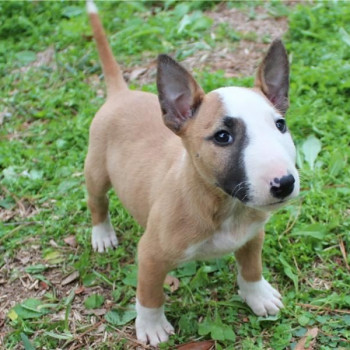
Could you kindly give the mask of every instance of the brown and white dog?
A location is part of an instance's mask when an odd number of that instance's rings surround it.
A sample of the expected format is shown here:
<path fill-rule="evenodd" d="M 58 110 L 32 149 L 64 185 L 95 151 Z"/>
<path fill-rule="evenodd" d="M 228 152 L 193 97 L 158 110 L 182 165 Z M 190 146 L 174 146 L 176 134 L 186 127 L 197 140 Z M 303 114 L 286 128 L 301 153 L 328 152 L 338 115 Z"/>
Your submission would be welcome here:
<path fill-rule="evenodd" d="M 88 203 L 92 217 L 92 247 L 100 253 L 111 247 L 116 247 L 118 242 L 108 214 L 107 190 L 112 186 L 125 207 L 146 230 L 138 245 L 138 271 L 136 332 L 138 340 L 155 345 L 166 340 L 175 331 L 164 315 L 163 282 L 168 272 L 181 263 L 196 259 L 208 259 L 234 252 L 238 265 L 238 278 L 239 293 L 256 315 L 275 315 L 283 306 L 280 293 L 263 278 L 261 256 L 265 225 L 272 211 L 299 194 L 299 177 L 295 165 L 295 148 L 283 116 L 288 108 L 289 66 L 286 51 L 281 41 L 275 39 L 259 67 L 254 88 L 224 87 L 205 94 L 190 73 L 167 55 L 159 55 L 157 83 L 159 96 L 149 93 L 129 90 L 111 51 L 93 2 L 88 0 L 88 10 L 107 86 L 107 99 L 94 118 L 90 131 L 90 142 L 85 164 L 85 172 L 88 195 Z"/>

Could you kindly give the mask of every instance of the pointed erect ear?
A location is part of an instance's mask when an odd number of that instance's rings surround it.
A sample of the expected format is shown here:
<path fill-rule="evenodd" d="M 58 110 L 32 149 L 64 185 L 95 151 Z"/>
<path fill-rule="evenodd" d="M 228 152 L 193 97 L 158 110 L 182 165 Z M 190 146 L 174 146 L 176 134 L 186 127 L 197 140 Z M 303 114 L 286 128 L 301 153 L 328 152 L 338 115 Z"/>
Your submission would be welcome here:
<path fill-rule="evenodd" d="M 272 42 L 267 53 L 259 67 L 255 83 L 256 87 L 260 88 L 265 95 L 277 109 L 284 115 L 289 106 L 288 94 L 289 88 L 289 65 L 287 53 L 281 40 L 277 39 Z"/>
<path fill-rule="evenodd" d="M 163 115 L 165 125 L 175 133 L 180 134 L 187 120 L 194 116 L 195 113 L 201 103 L 204 96 L 204 92 L 194 79 L 191 74 L 186 71 L 183 67 L 167 55 L 160 55 L 158 59 L 157 80 L 157 84 L 159 100 Z"/>

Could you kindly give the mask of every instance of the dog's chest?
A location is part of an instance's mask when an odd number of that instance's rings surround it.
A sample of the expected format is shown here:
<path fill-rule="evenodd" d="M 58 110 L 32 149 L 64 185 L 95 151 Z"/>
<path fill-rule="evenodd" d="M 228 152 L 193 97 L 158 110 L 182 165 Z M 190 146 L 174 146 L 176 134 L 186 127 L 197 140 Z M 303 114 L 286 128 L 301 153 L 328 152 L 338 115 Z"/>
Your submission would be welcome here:
<path fill-rule="evenodd" d="M 252 222 L 238 221 L 233 218 L 229 218 L 224 221 L 219 229 L 209 238 L 188 247 L 185 252 L 185 261 L 196 260 L 205 260 L 220 257 L 224 255 L 235 251 L 242 247 L 247 242 L 257 235 L 259 231 L 263 228 L 265 222 Z"/>

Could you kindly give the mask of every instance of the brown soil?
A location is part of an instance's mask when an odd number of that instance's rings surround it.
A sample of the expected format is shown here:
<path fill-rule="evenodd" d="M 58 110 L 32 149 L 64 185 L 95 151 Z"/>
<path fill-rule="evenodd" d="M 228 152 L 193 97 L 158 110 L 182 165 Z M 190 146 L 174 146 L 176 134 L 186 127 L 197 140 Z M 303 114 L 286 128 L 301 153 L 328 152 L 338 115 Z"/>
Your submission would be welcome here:
<path fill-rule="evenodd" d="M 255 10 L 255 18 L 250 18 L 249 13 L 240 10 L 236 8 L 228 9 L 224 3 L 218 7 L 216 11 L 209 11 L 205 14 L 214 20 L 211 35 L 215 39 L 214 29 L 222 23 L 226 23 L 228 28 L 240 34 L 241 40 L 224 44 L 221 43 L 217 45 L 215 51 L 211 50 L 203 50 L 195 52 L 195 54 L 185 59 L 182 63 L 187 69 L 191 71 L 195 70 L 199 71 L 204 69 L 208 71 L 224 70 L 226 77 L 241 77 L 254 75 L 259 62 L 269 46 L 270 40 L 281 38 L 288 28 L 287 21 L 285 17 L 276 18 L 269 15 L 267 10 L 263 7 L 257 7 Z M 156 75 L 156 61 L 154 60 L 146 66 L 139 66 L 128 69 L 124 69 L 126 81 L 130 80 L 141 85 L 154 82 Z"/>

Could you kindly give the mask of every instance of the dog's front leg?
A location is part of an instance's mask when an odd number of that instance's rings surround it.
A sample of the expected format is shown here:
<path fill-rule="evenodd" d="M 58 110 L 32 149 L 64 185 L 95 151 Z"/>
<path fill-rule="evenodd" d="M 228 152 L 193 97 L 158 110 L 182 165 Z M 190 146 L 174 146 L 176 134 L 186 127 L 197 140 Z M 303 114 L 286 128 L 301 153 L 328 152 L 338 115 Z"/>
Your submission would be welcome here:
<path fill-rule="evenodd" d="M 237 251 L 235 253 L 238 264 L 238 275 L 237 280 L 239 288 L 239 294 L 247 303 L 256 315 L 263 316 L 278 314 L 279 309 L 283 307 L 280 293 L 269 284 L 262 275 L 262 263 L 261 259 L 262 247 L 264 239 L 264 231 L 261 231 L 259 234 Z"/>
<path fill-rule="evenodd" d="M 138 340 L 155 346 L 162 342 L 167 341 L 170 334 L 174 334 L 174 328 L 167 320 L 164 313 L 164 298 L 163 285 L 165 278 L 171 267 L 164 253 L 157 248 L 158 242 L 151 238 L 146 231 L 140 241 L 138 247 L 138 281 L 136 306 L 137 316 L 135 326 Z"/>

